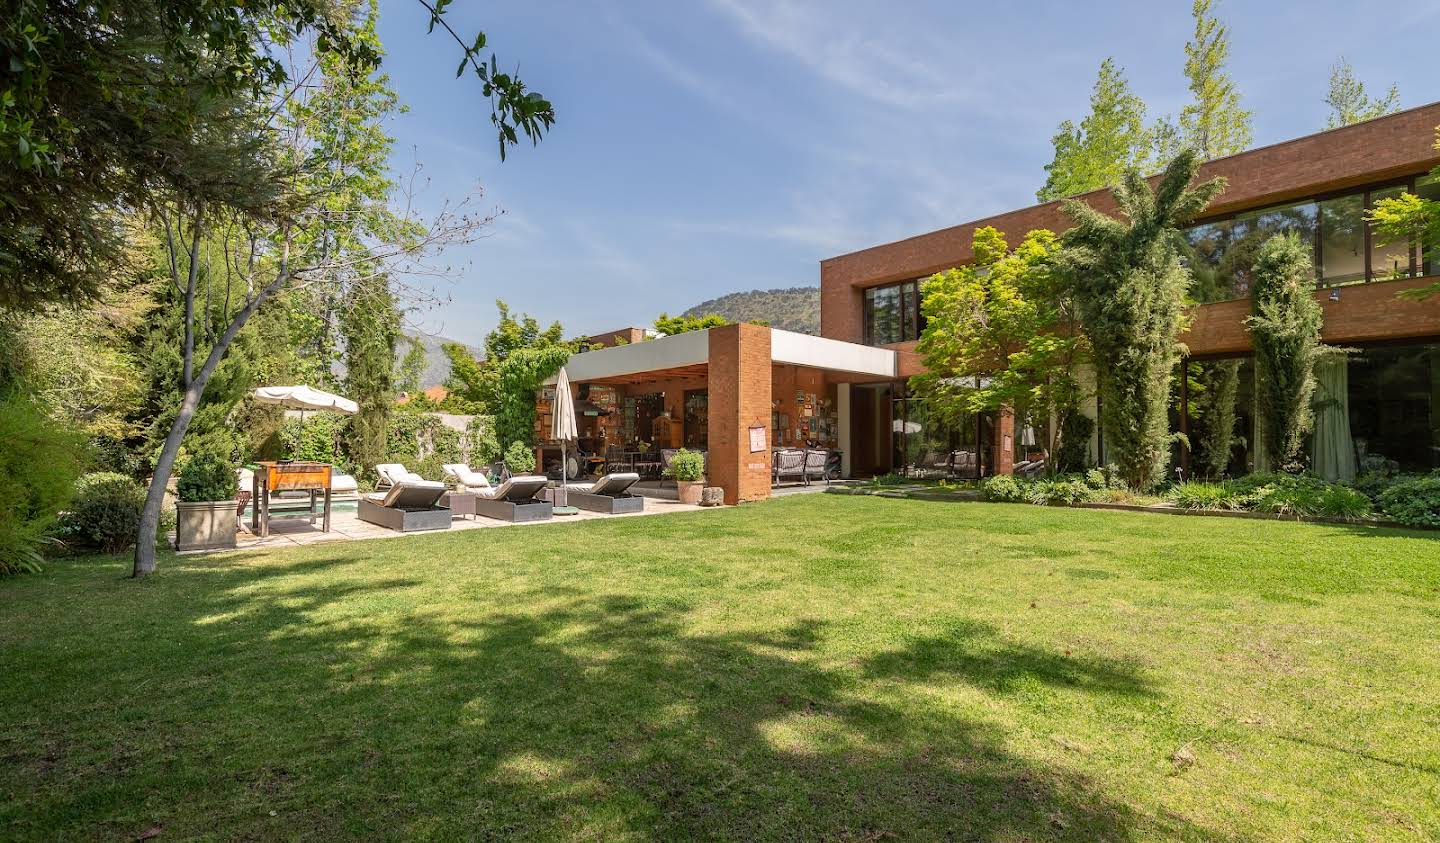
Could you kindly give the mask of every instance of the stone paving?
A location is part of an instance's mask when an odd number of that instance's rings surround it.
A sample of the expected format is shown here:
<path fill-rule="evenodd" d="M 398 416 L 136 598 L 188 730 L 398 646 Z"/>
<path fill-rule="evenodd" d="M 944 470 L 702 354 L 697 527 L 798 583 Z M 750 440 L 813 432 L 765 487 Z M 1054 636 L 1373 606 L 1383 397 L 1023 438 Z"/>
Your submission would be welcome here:
<path fill-rule="evenodd" d="M 269 537 L 261 538 L 251 532 L 248 516 L 243 522 L 237 541 L 237 551 L 253 550 L 336 542 L 389 538 L 401 538 L 426 534 L 425 532 L 399 533 L 380 526 L 361 521 L 354 510 L 334 510 L 332 514 L 331 531 L 322 533 L 318 520 L 313 526 L 304 516 L 272 518 Z M 707 508 L 682 504 L 677 501 L 647 497 L 644 511 L 637 513 L 614 515 L 597 513 L 581 510 L 575 515 L 554 517 L 548 521 L 514 524 L 480 516 L 457 517 L 452 520 L 451 531 L 462 530 L 535 526 L 539 524 L 582 522 L 600 519 L 641 517 L 671 513 L 717 510 L 724 507 Z M 191 551 L 197 553 L 215 551 Z"/>

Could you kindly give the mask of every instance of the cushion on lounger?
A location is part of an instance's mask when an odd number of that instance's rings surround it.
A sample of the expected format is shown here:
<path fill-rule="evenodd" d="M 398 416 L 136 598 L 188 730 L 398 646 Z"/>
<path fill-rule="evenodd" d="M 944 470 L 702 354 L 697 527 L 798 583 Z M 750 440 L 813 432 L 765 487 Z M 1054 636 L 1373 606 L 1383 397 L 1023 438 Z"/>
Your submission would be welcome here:
<path fill-rule="evenodd" d="M 537 475 L 517 475 L 509 478 L 498 486 L 485 490 L 478 490 L 477 494 L 492 500 L 503 500 L 515 503 L 522 503 L 530 501 L 548 484 L 547 478 Z"/>
<path fill-rule="evenodd" d="M 568 488 L 596 495 L 618 496 L 627 494 L 630 488 L 640 480 L 638 473 L 616 473 L 603 476 L 593 484 L 575 484 Z"/>
<path fill-rule="evenodd" d="M 416 481 L 407 480 L 395 484 L 381 496 L 377 502 L 386 507 L 407 510 L 422 510 L 434 508 L 447 490 L 445 484 L 435 481 L 420 480 Z M 379 493 L 367 497 L 373 501 Z"/>
<path fill-rule="evenodd" d="M 467 464 L 446 464 L 441 467 L 447 475 L 455 479 L 460 485 L 470 489 L 488 489 L 491 485 L 485 473 L 473 471 Z"/>

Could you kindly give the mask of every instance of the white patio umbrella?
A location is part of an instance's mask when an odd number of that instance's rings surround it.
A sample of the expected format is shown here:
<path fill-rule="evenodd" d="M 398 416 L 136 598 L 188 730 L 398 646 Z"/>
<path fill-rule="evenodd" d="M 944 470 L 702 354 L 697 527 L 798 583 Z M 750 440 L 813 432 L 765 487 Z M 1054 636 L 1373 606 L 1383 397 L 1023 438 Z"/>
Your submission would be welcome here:
<path fill-rule="evenodd" d="M 276 386 L 258 387 L 252 391 L 252 397 L 257 403 L 282 406 L 288 409 L 299 410 L 302 430 L 306 411 L 330 411 L 348 415 L 358 413 L 358 404 L 353 400 L 304 385 L 295 386 Z"/>
<path fill-rule="evenodd" d="M 1022 447 L 1034 447 L 1036 444 L 1036 433 L 1032 425 L 1027 424 L 1022 428 L 1021 439 L 1021 443 Z"/>
<path fill-rule="evenodd" d="M 252 395 L 256 403 L 277 405 L 302 411 L 331 411 L 346 414 L 358 414 L 358 404 L 353 400 L 303 385 L 297 386 L 273 386 L 259 387 L 253 390 Z"/>
<path fill-rule="evenodd" d="M 555 395 L 552 417 L 551 438 L 560 442 L 562 451 L 562 477 L 560 485 L 555 494 L 555 502 L 559 508 L 555 511 L 565 514 L 573 512 L 568 506 L 568 496 L 566 488 L 568 468 L 568 457 L 566 452 L 565 443 L 576 440 L 578 436 L 574 404 L 566 370 L 562 367 L 559 372 L 555 386 Z"/>
<path fill-rule="evenodd" d="M 923 431 L 923 427 L 919 422 L 906 421 L 897 419 L 892 422 L 892 428 L 893 432 L 908 434 L 914 434 Z"/>

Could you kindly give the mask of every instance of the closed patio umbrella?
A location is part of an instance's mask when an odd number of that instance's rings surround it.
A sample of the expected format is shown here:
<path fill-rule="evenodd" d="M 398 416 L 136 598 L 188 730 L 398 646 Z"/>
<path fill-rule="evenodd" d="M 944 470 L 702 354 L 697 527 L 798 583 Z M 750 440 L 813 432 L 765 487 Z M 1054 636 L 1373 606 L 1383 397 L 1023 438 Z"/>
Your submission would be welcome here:
<path fill-rule="evenodd" d="M 568 506 L 568 497 L 566 488 L 568 463 L 565 443 L 575 441 L 578 437 L 575 409 L 567 371 L 562 367 L 559 372 L 555 386 L 555 396 L 552 417 L 551 438 L 561 443 L 562 453 L 562 477 L 560 485 L 555 494 L 556 514 L 574 514 L 575 510 Z"/>

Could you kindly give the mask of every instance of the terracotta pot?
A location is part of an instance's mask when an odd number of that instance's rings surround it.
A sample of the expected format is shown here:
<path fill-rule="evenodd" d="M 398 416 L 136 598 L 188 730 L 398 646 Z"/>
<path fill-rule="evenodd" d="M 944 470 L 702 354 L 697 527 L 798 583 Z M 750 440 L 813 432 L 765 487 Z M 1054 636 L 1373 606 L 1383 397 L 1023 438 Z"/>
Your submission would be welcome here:
<path fill-rule="evenodd" d="M 234 500 L 206 502 L 177 502 L 177 515 L 176 549 L 180 551 L 232 548 L 236 547 L 236 534 L 238 527 L 237 506 Z"/>
<path fill-rule="evenodd" d="M 700 503 L 704 485 L 703 481 L 689 481 L 677 480 L 678 498 L 681 503 L 692 505 L 697 505 Z"/>

